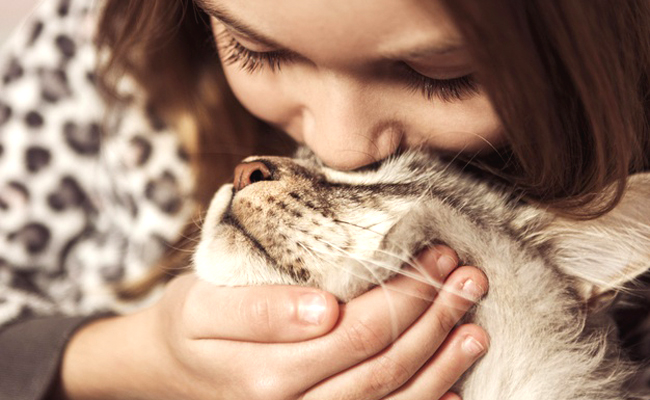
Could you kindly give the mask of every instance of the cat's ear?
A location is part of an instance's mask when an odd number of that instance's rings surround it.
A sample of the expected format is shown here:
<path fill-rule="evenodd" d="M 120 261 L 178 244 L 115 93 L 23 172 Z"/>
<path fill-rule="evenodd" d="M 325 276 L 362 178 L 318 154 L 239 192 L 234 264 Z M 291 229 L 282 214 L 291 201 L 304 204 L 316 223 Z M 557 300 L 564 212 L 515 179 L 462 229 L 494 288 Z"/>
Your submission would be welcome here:
<path fill-rule="evenodd" d="M 633 280 L 650 268 L 650 172 L 630 177 L 624 197 L 612 211 L 594 220 L 580 221 L 557 217 L 544 231 L 543 235 L 552 245 L 556 252 L 555 257 L 560 268 L 570 275 L 578 278 L 581 283 L 580 291 L 586 300 L 598 299 L 607 293 L 612 292 Z"/>

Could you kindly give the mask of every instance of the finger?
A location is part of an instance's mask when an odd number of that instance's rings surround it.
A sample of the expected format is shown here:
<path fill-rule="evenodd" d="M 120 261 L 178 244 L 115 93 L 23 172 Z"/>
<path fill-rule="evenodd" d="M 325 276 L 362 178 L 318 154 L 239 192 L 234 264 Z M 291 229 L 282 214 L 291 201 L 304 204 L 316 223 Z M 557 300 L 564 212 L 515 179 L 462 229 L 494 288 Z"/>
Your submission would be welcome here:
<path fill-rule="evenodd" d="M 444 395 L 438 400 L 462 400 L 462 398 L 458 395 L 456 393 L 450 392 L 448 392 Z M 435 397 L 430 397 L 427 399 L 432 398 L 430 399 L 435 399 Z"/>
<path fill-rule="evenodd" d="M 177 284 L 183 286 L 187 292 L 182 312 L 187 336 L 194 339 L 221 339 L 251 342 L 294 342 L 311 339 L 322 335 L 331 330 L 338 318 L 339 307 L 335 297 L 330 294 L 311 288 L 284 286 L 219 287 L 203 281 L 190 274 Z"/>
<path fill-rule="evenodd" d="M 416 260 L 416 265 L 430 266 L 433 278 L 442 283 L 458 265 L 459 260 L 455 251 L 447 246 L 441 245 L 435 245 L 423 251 Z"/>
<path fill-rule="evenodd" d="M 381 351 L 389 345 L 430 307 L 431 302 L 438 290 L 435 285 L 429 284 L 432 276 L 442 276 L 450 271 L 442 271 L 436 261 L 430 258 L 432 253 L 427 253 L 419 260 L 426 268 L 428 276 L 425 277 L 411 268 L 406 268 L 406 274 L 392 279 L 389 285 L 390 289 L 376 288 L 341 307 L 341 315 L 339 324 L 331 333 L 310 344 L 312 347 L 309 352 L 318 363 L 318 368 L 313 368 L 313 384 L 360 363 Z"/>
<path fill-rule="evenodd" d="M 414 325 L 405 331 L 400 338 L 387 349 L 350 369 L 327 380 L 310 391 L 306 399 L 326 398 L 327 393 L 333 398 L 349 396 L 353 398 L 361 397 L 371 399 L 379 399 L 396 390 L 410 380 L 442 344 L 449 332 L 465 313 L 475 303 L 469 298 L 478 299 L 488 285 L 485 277 L 477 268 L 463 267 L 456 270 L 447 280 L 438 297 Z M 456 294 L 464 288 L 472 291 L 463 295 Z M 445 392 L 437 392 L 438 398 Z"/>
<path fill-rule="evenodd" d="M 469 324 L 461 326 L 454 330 L 432 358 L 403 386 L 385 399 L 388 400 L 424 400 L 441 398 L 441 399 L 461 399 L 458 395 L 448 391 L 461 376 L 484 354 L 489 345 L 489 340 L 486 333 L 479 326 Z"/>
<path fill-rule="evenodd" d="M 218 287 L 199 279 L 192 273 L 177 279 L 179 285 L 188 292 L 183 314 L 187 319 L 187 337 L 221 339 L 271 343 L 304 341 L 321 336 L 330 331 L 339 317 L 339 310 L 337 301 L 331 294 L 307 288 L 279 286 L 229 287 Z M 446 246 L 437 245 L 430 248 L 419 257 L 417 263 L 425 265 L 440 264 L 435 270 L 434 277 L 440 277 L 444 279 L 458 262 L 455 252 Z"/>

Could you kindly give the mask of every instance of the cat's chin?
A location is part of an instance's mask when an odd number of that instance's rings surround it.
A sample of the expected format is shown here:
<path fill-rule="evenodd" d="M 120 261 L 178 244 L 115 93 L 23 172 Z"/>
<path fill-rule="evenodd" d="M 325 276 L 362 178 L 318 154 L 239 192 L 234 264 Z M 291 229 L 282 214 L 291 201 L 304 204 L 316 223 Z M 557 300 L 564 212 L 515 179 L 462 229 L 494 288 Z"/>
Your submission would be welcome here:
<path fill-rule="evenodd" d="M 217 285 L 232 286 L 263 284 L 296 284 L 277 271 L 267 258 L 239 228 L 227 222 L 227 215 L 233 196 L 233 186 L 229 184 L 221 187 L 212 200 L 204 222 L 200 242 L 193 256 L 193 262 L 196 273 L 200 278 Z"/>

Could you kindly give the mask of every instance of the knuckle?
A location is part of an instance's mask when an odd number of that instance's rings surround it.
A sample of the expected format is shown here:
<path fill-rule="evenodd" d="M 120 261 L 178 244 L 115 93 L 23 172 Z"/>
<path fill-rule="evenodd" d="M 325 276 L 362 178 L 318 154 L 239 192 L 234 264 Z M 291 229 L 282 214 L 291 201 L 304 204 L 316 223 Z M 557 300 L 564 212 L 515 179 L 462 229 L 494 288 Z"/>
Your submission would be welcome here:
<path fill-rule="evenodd" d="M 357 320 L 346 329 L 344 331 L 343 341 L 345 346 L 354 353 L 364 357 L 368 357 L 375 354 L 382 349 L 388 344 L 389 340 L 386 336 L 386 333 L 371 326 L 367 321 L 361 320 Z"/>
<path fill-rule="evenodd" d="M 457 319 L 453 311 L 453 305 L 450 307 L 444 307 L 437 312 L 433 314 L 435 319 L 435 323 L 436 327 L 439 332 L 450 332 L 454 328 L 457 323 Z"/>
<path fill-rule="evenodd" d="M 414 295 L 410 297 L 415 301 L 420 301 L 423 299 L 429 301 L 433 301 L 435 296 L 438 292 L 439 288 L 438 289 L 432 281 L 431 283 L 421 284 L 417 285 L 414 289 Z M 440 283 L 439 286 L 443 286 Z"/>
<path fill-rule="evenodd" d="M 437 375 L 438 382 L 438 386 L 442 388 L 448 389 L 452 387 L 460 377 L 461 373 L 465 371 L 469 366 L 463 368 L 462 371 L 456 371 L 457 366 L 449 365 L 444 365 L 439 367 L 439 372 Z"/>
<path fill-rule="evenodd" d="M 246 302 L 242 306 L 242 311 L 240 314 L 244 320 L 244 322 L 257 332 L 273 332 L 275 325 L 275 319 L 277 312 L 271 303 L 265 298 L 254 298 Z"/>
<path fill-rule="evenodd" d="M 405 384 L 412 377 L 412 371 L 402 363 L 388 356 L 382 356 L 377 359 L 371 372 L 368 384 L 368 390 L 374 394 L 383 394 L 391 392 Z"/>

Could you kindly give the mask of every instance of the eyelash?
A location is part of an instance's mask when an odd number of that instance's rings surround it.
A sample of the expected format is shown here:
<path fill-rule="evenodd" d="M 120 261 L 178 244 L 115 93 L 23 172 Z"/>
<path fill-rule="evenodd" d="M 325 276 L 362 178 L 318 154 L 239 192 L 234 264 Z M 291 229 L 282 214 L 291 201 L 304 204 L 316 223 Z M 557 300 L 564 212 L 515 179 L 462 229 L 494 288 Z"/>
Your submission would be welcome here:
<path fill-rule="evenodd" d="M 221 56 L 225 65 L 229 65 L 238 64 L 239 68 L 249 73 L 253 73 L 258 70 L 267 67 L 273 72 L 279 71 L 283 63 L 289 62 L 293 59 L 290 54 L 281 51 L 259 52 L 253 51 L 245 47 L 229 34 L 228 37 L 218 39 L 225 41 L 223 48 L 224 54 Z M 224 31 L 224 36 L 227 34 Z"/>
<path fill-rule="evenodd" d="M 451 79 L 437 79 L 424 76 L 405 64 L 401 64 L 407 87 L 415 92 L 419 91 L 427 100 L 432 101 L 436 98 L 446 102 L 458 101 L 479 92 L 479 84 L 471 74 Z M 273 72 L 280 71 L 282 65 L 293 60 L 292 54 L 280 51 L 258 52 L 249 49 L 244 46 L 231 35 L 223 32 L 228 37 L 221 37 L 223 54 L 221 56 L 225 65 L 231 65 L 238 64 L 239 68 L 249 73 L 253 73 L 264 68 L 268 68 Z"/>
<path fill-rule="evenodd" d="M 407 87 L 415 92 L 420 91 L 426 99 L 432 101 L 435 97 L 446 102 L 451 102 L 465 99 L 479 92 L 479 85 L 472 74 L 450 79 L 436 79 L 425 76 L 412 69 L 409 65 L 404 64 L 404 68 L 407 79 Z"/>

